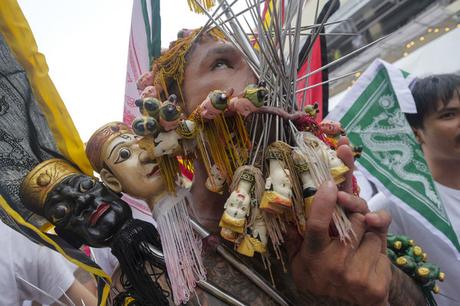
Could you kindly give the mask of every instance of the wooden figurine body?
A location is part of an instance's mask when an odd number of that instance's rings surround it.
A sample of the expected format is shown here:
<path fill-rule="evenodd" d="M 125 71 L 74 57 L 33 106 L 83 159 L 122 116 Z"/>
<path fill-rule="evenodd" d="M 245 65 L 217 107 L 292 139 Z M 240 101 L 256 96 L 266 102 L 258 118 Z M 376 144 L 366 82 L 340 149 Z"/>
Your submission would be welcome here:
<path fill-rule="evenodd" d="M 269 212 L 278 214 L 283 212 L 285 208 L 290 208 L 292 205 L 291 195 L 292 197 L 292 186 L 290 180 L 290 172 L 285 166 L 281 156 L 281 153 L 278 148 L 270 147 L 268 151 L 269 167 L 269 175 L 266 180 L 265 191 L 262 198 L 260 208 Z"/>
<path fill-rule="evenodd" d="M 154 77 L 154 75 L 152 71 L 148 71 L 144 73 L 143 73 L 136 83 L 138 91 L 139 90 L 143 90 L 148 86 L 153 85 Z"/>
<path fill-rule="evenodd" d="M 175 155 L 181 151 L 181 146 L 179 142 L 181 136 L 174 130 L 166 132 L 160 132 L 155 139 L 155 144 L 154 153 L 155 157 L 159 157 L 163 155 Z"/>
<path fill-rule="evenodd" d="M 309 132 L 304 132 L 304 141 L 312 148 L 316 151 L 318 158 L 321 158 L 328 166 L 331 174 L 336 184 L 342 183 L 345 179 L 345 174 L 350 170 L 337 156 L 336 152 L 318 138 Z"/>
<path fill-rule="evenodd" d="M 200 114 L 202 118 L 210 120 L 214 119 L 227 108 L 229 102 L 229 98 L 233 92 L 233 88 L 227 91 L 227 92 L 219 90 L 215 90 L 210 93 L 205 100 L 201 103 L 200 108 Z"/>
<path fill-rule="evenodd" d="M 182 116 L 180 110 L 175 104 L 168 100 L 164 102 L 160 109 L 159 117 L 159 122 L 163 129 L 168 132 L 177 128 L 180 122 Z"/>
<path fill-rule="evenodd" d="M 241 97 L 236 97 L 231 100 L 228 108 L 230 112 L 235 112 L 239 114 L 244 117 L 246 117 L 255 112 L 263 105 L 268 92 L 264 85 L 249 84 L 245 89 Z"/>
<path fill-rule="evenodd" d="M 254 217 L 253 224 L 249 228 L 248 233 L 244 237 L 241 243 L 238 245 L 237 252 L 246 256 L 253 257 L 255 252 L 262 253 L 260 254 L 266 253 L 267 249 L 267 244 L 268 240 L 267 233 L 267 228 L 262 213 L 260 209 L 254 206 L 251 213 L 255 215 Z"/>
<path fill-rule="evenodd" d="M 227 240 L 234 241 L 238 235 L 243 233 L 246 222 L 246 218 L 249 214 L 250 211 L 251 195 L 250 191 L 254 183 L 245 179 L 241 179 L 238 184 L 237 188 L 231 193 L 224 206 L 225 210 L 220 221 L 219 227 L 222 227 L 221 236 Z"/>
<path fill-rule="evenodd" d="M 144 89 L 141 93 L 140 97 L 142 98 L 140 99 L 151 98 L 156 98 L 158 97 L 158 93 L 156 87 L 154 86 L 148 86 L 144 88 Z"/>
<path fill-rule="evenodd" d="M 223 194 L 223 191 L 226 179 L 224 174 L 222 172 L 217 165 L 213 165 L 210 170 L 210 177 L 208 177 L 205 183 L 206 188 L 211 191 L 216 193 Z"/>
<path fill-rule="evenodd" d="M 246 117 L 253 113 L 257 111 L 258 107 L 254 105 L 251 101 L 245 98 L 234 97 L 231 101 L 229 105 L 228 110 L 231 112 L 235 112 L 239 114 L 244 117 Z"/>
<path fill-rule="evenodd" d="M 317 189 L 312 176 L 307 162 L 302 155 L 303 154 L 294 150 L 292 155 L 295 166 L 296 171 L 301 180 L 302 184 L 302 189 L 304 205 L 305 217 L 308 218 L 311 207 L 315 193 L 316 193 Z"/>

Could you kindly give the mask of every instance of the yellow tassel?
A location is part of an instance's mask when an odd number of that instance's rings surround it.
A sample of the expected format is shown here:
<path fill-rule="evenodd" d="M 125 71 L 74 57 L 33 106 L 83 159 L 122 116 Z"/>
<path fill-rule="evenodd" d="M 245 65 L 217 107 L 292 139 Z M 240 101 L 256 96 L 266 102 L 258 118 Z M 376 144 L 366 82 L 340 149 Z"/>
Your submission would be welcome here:
<path fill-rule="evenodd" d="M 168 155 L 165 155 L 158 158 L 157 159 L 160 170 L 161 175 L 165 183 L 168 192 L 175 194 L 176 188 L 175 189 L 176 183 L 176 179 L 180 171 L 178 162 L 176 158 Z"/>
<path fill-rule="evenodd" d="M 204 7 L 207 11 L 215 5 L 215 1 L 213 0 L 187 0 L 190 10 L 196 13 L 203 14 L 204 12 L 202 9 L 196 2 L 199 2 L 203 8 Z"/>
<path fill-rule="evenodd" d="M 215 120 L 210 122 L 205 126 L 204 133 L 205 138 L 209 148 L 209 152 L 214 162 L 218 167 L 220 169 L 225 172 L 227 183 L 231 183 L 231 178 L 233 175 L 233 171 L 231 162 L 232 156 L 227 150 L 229 134 L 222 132 L 222 128 Z"/>

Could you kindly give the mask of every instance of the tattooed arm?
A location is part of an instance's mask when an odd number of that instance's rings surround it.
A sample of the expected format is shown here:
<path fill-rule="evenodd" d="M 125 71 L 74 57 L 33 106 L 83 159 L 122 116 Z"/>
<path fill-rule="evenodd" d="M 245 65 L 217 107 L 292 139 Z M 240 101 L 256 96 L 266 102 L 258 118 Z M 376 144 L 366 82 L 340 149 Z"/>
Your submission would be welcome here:
<path fill-rule="evenodd" d="M 215 285 L 239 300 L 251 306 L 277 305 L 274 301 L 263 292 L 246 277 L 234 268 L 223 258 L 212 250 L 209 249 L 204 252 L 203 256 L 205 268 L 206 268 L 208 281 Z M 219 304 L 213 303 L 209 305 L 227 305 L 227 304 L 219 301 Z"/>
<path fill-rule="evenodd" d="M 402 271 L 393 265 L 391 265 L 392 271 L 392 280 L 390 286 L 390 292 L 389 301 L 391 305 L 405 305 L 409 306 L 422 305 L 426 304 L 424 296 L 420 287 L 407 275 Z"/>

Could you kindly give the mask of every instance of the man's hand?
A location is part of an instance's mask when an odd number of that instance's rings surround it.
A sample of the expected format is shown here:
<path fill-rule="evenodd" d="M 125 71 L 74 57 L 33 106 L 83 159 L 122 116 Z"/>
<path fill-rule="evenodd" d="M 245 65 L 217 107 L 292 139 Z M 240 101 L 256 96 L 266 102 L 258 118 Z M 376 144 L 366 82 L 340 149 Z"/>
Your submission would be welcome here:
<path fill-rule="evenodd" d="M 386 255 L 386 230 L 390 222 L 390 216 L 384 212 L 375 213 L 366 216 L 362 215 L 367 212 L 367 206 L 364 200 L 337 190 L 334 182 L 328 181 L 319 188 L 315 196 L 303 241 L 296 244 L 290 244 L 289 252 L 293 277 L 298 289 L 304 292 L 309 292 L 317 296 L 327 296 L 343 300 L 360 305 L 387 305 L 392 274 L 390 262 Z M 337 239 L 330 237 L 329 228 L 336 203 L 354 212 L 349 216 L 357 239 L 345 244 Z M 366 221 L 368 219 L 374 226 L 374 230 L 369 231 L 369 226 Z"/>

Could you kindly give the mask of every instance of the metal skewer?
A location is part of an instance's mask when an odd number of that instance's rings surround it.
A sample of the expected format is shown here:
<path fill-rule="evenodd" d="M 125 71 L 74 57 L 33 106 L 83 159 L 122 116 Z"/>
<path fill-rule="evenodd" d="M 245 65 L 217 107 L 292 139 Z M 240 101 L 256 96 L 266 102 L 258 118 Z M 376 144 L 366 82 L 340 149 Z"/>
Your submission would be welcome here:
<path fill-rule="evenodd" d="M 290 305 L 281 295 L 268 284 L 266 283 L 264 279 L 238 260 L 233 254 L 222 245 L 219 244 L 215 250 L 223 257 L 233 266 L 239 271 L 247 277 L 257 286 L 280 305 L 286 306 Z M 191 224 L 194 230 L 203 238 L 210 236 L 210 233 L 195 221 L 190 219 Z"/>
<path fill-rule="evenodd" d="M 240 301 L 231 295 L 225 292 L 211 283 L 205 280 L 201 280 L 197 282 L 197 286 L 204 290 L 206 292 L 227 303 L 233 306 L 248 306 L 248 305 Z M 148 248 L 156 258 L 164 263 L 164 254 L 157 248 L 150 244 L 146 244 Z"/>

